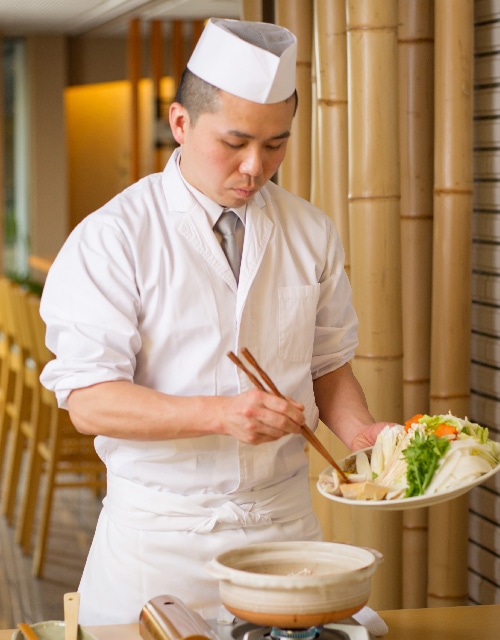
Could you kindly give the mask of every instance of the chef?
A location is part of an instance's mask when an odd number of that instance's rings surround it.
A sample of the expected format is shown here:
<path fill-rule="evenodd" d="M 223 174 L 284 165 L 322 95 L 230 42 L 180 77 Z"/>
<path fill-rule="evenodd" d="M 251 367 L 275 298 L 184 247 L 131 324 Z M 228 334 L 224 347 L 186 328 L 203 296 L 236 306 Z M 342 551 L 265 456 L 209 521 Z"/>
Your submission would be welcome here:
<path fill-rule="evenodd" d="M 372 444 L 383 424 L 374 422 L 350 365 L 357 343 L 357 321 L 345 272 L 343 247 L 331 220 L 315 207 L 271 182 L 285 155 L 297 102 L 295 87 L 296 39 L 288 30 L 271 24 L 212 19 L 208 23 L 189 61 L 170 113 L 170 125 L 178 147 L 162 172 L 145 177 L 83 220 L 68 238 L 49 272 L 40 309 L 47 326 L 47 345 L 57 357 L 43 370 L 42 383 L 53 391 L 79 431 L 95 435 L 95 447 L 107 467 L 107 492 L 80 585 L 82 624 L 134 623 L 146 601 L 159 594 L 173 594 L 207 618 L 215 616 L 220 604 L 217 583 L 205 569 L 205 563 L 228 548 L 269 541 L 320 539 L 320 527 L 312 510 L 301 425 L 316 426 L 320 417 L 352 450 Z M 256 389 L 225 354 L 247 347 L 276 383 L 286 400 Z M 236 228 L 230 240 L 218 221 L 227 209 Z M 235 246 L 241 262 L 231 268 Z"/>

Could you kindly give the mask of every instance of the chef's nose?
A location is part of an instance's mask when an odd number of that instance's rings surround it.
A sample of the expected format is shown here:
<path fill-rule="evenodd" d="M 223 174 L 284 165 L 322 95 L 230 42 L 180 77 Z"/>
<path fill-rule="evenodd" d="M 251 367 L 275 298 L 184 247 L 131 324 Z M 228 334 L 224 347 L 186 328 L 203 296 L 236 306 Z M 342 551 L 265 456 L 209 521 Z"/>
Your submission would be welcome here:
<path fill-rule="evenodd" d="M 256 177 L 262 174 L 263 170 L 263 163 L 262 152 L 260 149 L 254 148 L 249 147 L 246 151 L 245 156 L 242 161 L 240 165 L 240 172 L 243 174 L 250 175 Z"/>

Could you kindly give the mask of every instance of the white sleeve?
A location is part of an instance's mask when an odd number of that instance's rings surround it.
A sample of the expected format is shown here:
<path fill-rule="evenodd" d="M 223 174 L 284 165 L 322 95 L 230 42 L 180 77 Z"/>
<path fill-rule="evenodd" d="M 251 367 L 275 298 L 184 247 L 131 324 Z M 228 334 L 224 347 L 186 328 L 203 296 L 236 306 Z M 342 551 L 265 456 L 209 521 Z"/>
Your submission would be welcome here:
<path fill-rule="evenodd" d="M 74 230 L 61 250 L 49 272 L 44 288 L 40 310 L 47 327 L 46 338 L 47 347 L 56 355 L 56 359 L 47 364 L 41 375 L 42 384 L 55 392 L 60 406 L 66 408 L 68 395 L 72 390 L 101 382 L 120 379 L 133 380 L 136 361 L 135 357 L 141 345 L 137 322 L 140 303 L 135 283 L 132 254 L 120 231 L 96 218 L 84 222 Z"/>

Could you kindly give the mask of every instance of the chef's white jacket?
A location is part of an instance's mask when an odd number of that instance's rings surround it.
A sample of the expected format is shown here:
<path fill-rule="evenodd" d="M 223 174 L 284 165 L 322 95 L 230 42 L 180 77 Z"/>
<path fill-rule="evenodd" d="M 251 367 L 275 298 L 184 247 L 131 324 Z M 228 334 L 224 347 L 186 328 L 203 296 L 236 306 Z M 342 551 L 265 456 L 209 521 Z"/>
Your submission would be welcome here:
<path fill-rule="evenodd" d="M 351 303 L 351 289 L 344 270 L 344 252 L 331 219 L 309 203 L 268 182 L 247 205 L 243 253 L 238 286 L 203 208 L 181 179 L 176 151 L 163 172 L 145 177 L 83 220 L 68 238 L 48 274 L 40 309 L 47 326 L 47 346 L 57 357 L 42 371 L 42 384 L 55 391 L 61 407 L 65 407 L 70 391 L 105 381 L 128 380 L 173 395 L 233 395 L 245 390 L 251 385 L 225 354 L 247 347 L 284 393 L 304 404 L 307 423 L 314 428 L 318 419 L 312 380 L 336 369 L 352 359 L 357 342 L 357 319 Z M 185 562 L 205 563 L 216 551 L 254 540 L 318 537 L 320 531 L 312 513 L 307 482 L 307 463 L 302 436 L 289 436 L 257 446 L 244 444 L 229 436 L 209 435 L 203 437 L 152 442 L 97 436 L 96 449 L 108 468 L 108 493 L 82 582 L 82 619 L 87 623 L 136 621 L 141 606 L 151 597 L 169 592 L 179 595 L 178 578 L 170 585 L 166 576 L 187 543 L 181 535 L 216 536 L 221 542 L 206 544 L 207 553 L 193 553 L 190 542 Z M 127 551 L 128 541 L 119 553 L 125 531 L 162 533 L 169 549 L 156 550 L 151 562 Z M 124 580 L 136 580 L 135 568 L 155 565 L 158 581 L 141 578 L 141 589 L 131 598 L 124 616 Z M 182 594 L 191 606 L 202 611 L 214 603 L 213 580 L 198 597 L 191 588 Z M 103 606 L 106 584 L 120 584 L 119 597 Z M 127 575 L 113 574 L 113 562 L 118 573 L 127 559 Z M 90 602 L 86 617 L 85 588 Z"/>

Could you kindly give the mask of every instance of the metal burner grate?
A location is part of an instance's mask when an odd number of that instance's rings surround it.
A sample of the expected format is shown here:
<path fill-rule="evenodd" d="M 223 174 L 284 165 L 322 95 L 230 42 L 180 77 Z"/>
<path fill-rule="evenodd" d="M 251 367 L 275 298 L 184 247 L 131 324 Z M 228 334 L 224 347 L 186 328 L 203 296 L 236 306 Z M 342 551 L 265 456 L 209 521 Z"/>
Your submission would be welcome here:
<path fill-rule="evenodd" d="M 350 635 L 342 630 L 326 627 L 313 627 L 306 629 L 283 630 L 275 627 L 265 627 L 246 622 L 235 624 L 230 634 L 234 640 L 350 640 Z"/>
<path fill-rule="evenodd" d="M 271 627 L 270 636 L 273 640 L 313 640 L 320 635 L 320 629 L 317 627 L 312 627 L 304 629 L 296 629 L 288 630 L 275 627 Z"/>

